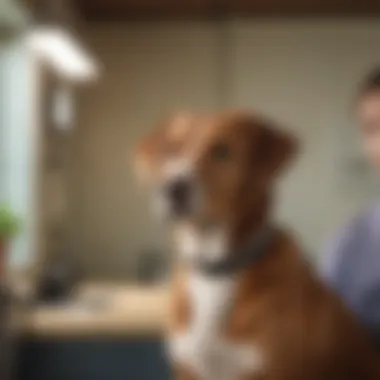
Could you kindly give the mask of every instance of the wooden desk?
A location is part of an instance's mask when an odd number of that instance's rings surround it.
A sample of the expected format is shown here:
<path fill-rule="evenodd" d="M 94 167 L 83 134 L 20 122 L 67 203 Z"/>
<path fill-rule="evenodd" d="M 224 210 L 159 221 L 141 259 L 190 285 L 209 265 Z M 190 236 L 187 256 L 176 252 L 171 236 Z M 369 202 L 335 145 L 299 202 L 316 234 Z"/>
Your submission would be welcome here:
<path fill-rule="evenodd" d="M 24 334 L 38 338 L 58 338 L 63 339 L 68 338 L 99 337 L 145 335 L 161 335 L 164 329 L 167 318 L 168 304 L 168 292 L 166 287 L 142 287 L 124 284 L 86 283 L 78 287 L 74 297 L 67 304 L 39 306 L 30 309 L 16 325 Z"/>

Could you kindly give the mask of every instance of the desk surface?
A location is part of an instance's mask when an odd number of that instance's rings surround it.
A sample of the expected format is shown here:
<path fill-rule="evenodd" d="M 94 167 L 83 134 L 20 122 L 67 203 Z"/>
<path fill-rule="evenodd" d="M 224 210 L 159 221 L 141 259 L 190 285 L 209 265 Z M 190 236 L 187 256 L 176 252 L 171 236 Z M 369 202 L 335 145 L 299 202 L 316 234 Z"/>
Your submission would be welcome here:
<path fill-rule="evenodd" d="M 18 329 L 29 336 L 33 336 L 37 338 L 75 338 L 107 336 L 121 337 L 128 335 L 159 335 L 163 333 L 167 319 L 168 305 L 168 292 L 166 286 L 156 287 L 142 287 L 125 284 L 114 284 L 89 283 L 79 286 L 72 299 L 64 304 L 40 306 L 28 309 L 15 323 Z"/>

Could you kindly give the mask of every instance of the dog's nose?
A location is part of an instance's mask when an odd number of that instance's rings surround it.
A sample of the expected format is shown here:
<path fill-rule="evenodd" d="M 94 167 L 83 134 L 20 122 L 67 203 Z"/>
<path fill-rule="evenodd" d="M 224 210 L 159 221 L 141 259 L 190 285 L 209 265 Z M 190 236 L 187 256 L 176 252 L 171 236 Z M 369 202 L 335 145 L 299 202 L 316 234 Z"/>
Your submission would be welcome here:
<path fill-rule="evenodd" d="M 177 179 L 168 184 L 167 189 L 167 195 L 169 199 L 173 204 L 176 207 L 182 208 L 187 206 L 191 193 L 191 186 L 189 181 L 185 179 Z"/>

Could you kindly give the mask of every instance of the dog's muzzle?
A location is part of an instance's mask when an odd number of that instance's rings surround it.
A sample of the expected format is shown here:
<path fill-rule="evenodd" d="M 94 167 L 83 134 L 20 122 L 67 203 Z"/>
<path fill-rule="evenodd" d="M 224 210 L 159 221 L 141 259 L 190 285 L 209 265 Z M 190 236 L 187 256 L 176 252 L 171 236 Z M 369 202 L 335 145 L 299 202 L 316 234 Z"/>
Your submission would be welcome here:
<path fill-rule="evenodd" d="M 194 187 L 192 183 L 189 179 L 185 178 L 179 178 L 170 180 L 166 183 L 163 189 L 163 196 L 167 205 L 170 216 L 177 217 L 186 216 L 190 214 L 193 210 L 194 204 Z"/>

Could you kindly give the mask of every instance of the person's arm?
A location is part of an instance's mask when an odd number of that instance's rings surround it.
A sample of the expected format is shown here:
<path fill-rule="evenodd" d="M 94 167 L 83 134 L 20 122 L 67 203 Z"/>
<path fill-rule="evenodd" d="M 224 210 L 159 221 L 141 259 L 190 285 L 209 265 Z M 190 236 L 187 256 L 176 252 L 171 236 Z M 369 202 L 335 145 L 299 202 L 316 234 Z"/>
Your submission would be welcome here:
<path fill-rule="evenodd" d="M 350 233 L 352 232 L 350 227 L 346 227 L 341 229 L 337 235 L 327 243 L 323 252 L 322 263 L 320 270 L 320 273 L 325 283 L 334 290 L 342 295 L 343 289 L 338 289 L 340 288 L 341 280 L 342 273 L 341 272 L 342 265 L 344 260 L 345 252 L 348 248 L 348 244 Z"/>
<path fill-rule="evenodd" d="M 324 251 L 322 260 L 321 273 L 320 273 L 325 284 L 333 290 L 357 316 L 370 335 L 376 348 L 380 351 L 380 324 L 374 319 L 373 310 L 368 308 L 368 305 L 363 305 L 360 300 L 352 301 L 352 291 L 355 289 L 354 293 L 358 293 L 358 287 L 363 286 L 366 282 L 361 281 L 357 282 L 349 275 L 355 271 L 357 252 L 363 253 L 370 244 L 370 237 L 363 230 L 363 228 L 368 220 L 364 218 L 357 218 L 338 233 L 328 244 Z M 369 258 L 365 255 L 359 258 L 364 261 Z M 357 247 L 361 247 L 362 251 L 358 251 Z"/>

